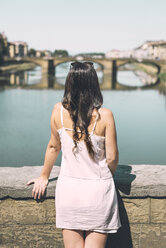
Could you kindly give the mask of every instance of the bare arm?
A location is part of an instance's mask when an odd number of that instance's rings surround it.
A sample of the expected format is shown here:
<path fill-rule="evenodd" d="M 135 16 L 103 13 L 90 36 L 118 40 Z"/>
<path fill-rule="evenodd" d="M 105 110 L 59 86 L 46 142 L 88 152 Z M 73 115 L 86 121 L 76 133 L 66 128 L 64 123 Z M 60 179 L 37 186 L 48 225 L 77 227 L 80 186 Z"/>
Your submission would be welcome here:
<path fill-rule="evenodd" d="M 55 123 L 55 117 L 57 109 L 56 104 L 52 112 L 51 119 L 51 136 L 49 142 L 47 146 L 46 152 L 45 154 L 44 165 L 42 169 L 41 175 L 40 176 L 44 178 L 48 179 L 55 161 L 57 161 L 56 160 L 61 149 L 61 145 L 59 137 Z"/>
<path fill-rule="evenodd" d="M 111 110 L 107 109 L 105 109 L 105 115 L 106 119 L 105 117 L 106 125 L 106 135 L 105 133 L 106 140 L 106 144 L 105 142 L 106 148 L 106 158 L 108 166 L 114 176 L 114 174 L 118 164 L 119 157 L 119 153 L 117 143 L 117 137 L 115 123 L 113 114 Z"/>
<path fill-rule="evenodd" d="M 43 168 L 42 169 L 40 177 L 35 179 L 30 180 L 27 184 L 29 185 L 33 183 L 34 183 L 34 186 L 32 192 L 32 196 L 36 199 L 38 195 L 39 200 L 42 194 L 43 195 L 47 186 L 49 177 L 55 161 L 56 161 L 57 158 L 61 148 L 61 145 L 59 137 L 55 123 L 55 116 L 58 108 L 58 104 L 55 104 L 54 108 L 52 112 L 51 119 L 51 136 L 48 144 L 46 150 Z"/>

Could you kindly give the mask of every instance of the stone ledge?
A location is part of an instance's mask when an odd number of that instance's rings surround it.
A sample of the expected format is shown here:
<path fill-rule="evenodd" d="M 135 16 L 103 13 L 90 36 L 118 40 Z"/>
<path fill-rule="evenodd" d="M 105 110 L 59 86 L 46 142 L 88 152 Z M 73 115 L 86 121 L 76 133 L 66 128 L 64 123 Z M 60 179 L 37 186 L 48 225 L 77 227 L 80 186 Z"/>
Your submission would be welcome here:
<path fill-rule="evenodd" d="M 166 197 L 166 165 L 152 165 L 144 164 L 134 165 L 128 164 L 130 165 L 118 165 L 114 178 L 118 189 L 119 189 L 122 197 L 163 197 L 161 198 Z"/>
<path fill-rule="evenodd" d="M 0 167 L 0 199 L 4 198 L 9 197 L 17 199 L 18 198 L 23 198 L 21 199 L 28 198 L 32 198 L 32 191 L 33 185 L 28 186 L 27 183 L 31 179 L 39 177 L 39 176 L 41 172 L 42 166 L 25 166 L 23 167 L 19 167 L 15 168 L 11 167 Z M 60 171 L 60 167 L 58 166 L 54 166 L 51 173 L 47 190 L 46 194 L 49 199 L 49 197 L 51 198 L 55 197 L 55 188 L 57 179 Z"/>
<path fill-rule="evenodd" d="M 161 198 L 166 197 L 166 165 L 142 165 L 118 165 L 118 167 L 114 177 L 116 185 L 120 192 L 121 196 L 129 198 L 138 197 L 142 198 L 151 197 Z M 26 184 L 28 180 L 38 177 L 40 174 L 42 166 L 26 166 L 17 168 L 9 167 L 0 167 L 0 197 L 1 199 L 9 197 L 12 198 L 17 199 L 21 198 L 22 199 L 32 198 L 32 189 L 33 185 L 27 186 Z M 46 198 L 55 198 L 55 189 L 58 176 L 60 171 L 60 167 L 55 165 L 51 173 L 47 190 L 46 194 Z"/>

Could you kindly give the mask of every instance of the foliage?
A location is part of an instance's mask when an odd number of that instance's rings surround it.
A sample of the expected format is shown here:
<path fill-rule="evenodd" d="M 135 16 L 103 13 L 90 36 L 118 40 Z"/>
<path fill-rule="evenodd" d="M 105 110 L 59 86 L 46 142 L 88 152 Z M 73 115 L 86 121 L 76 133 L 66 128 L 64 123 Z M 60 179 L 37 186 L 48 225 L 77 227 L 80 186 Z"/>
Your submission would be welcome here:
<path fill-rule="evenodd" d="M 89 57 L 98 56 L 105 57 L 105 54 L 103 53 L 92 52 L 90 53 L 80 53 L 74 56 L 78 56 Z"/>
<path fill-rule="evenodd" d="M 41 52 L 41 57 L 44 57 L 45 56 L 44 52 Z"/>
<path fill-rule="evenodd" d="M 166 72 L 160 74 L 160 79 L 165 82 L 166 82 Z"/>
<path fill-rule="evenodd" d="M 68 57 L 69 55 L 67 50 L 56 50 L 53 52 L 53 56 L 64 57 Z"/>
<path fill-rule="evenodd" d="M 36 50 L 32 48 L 28 51 L 28 56 L 31 56 L 35 57 L 36 55 Z"/>

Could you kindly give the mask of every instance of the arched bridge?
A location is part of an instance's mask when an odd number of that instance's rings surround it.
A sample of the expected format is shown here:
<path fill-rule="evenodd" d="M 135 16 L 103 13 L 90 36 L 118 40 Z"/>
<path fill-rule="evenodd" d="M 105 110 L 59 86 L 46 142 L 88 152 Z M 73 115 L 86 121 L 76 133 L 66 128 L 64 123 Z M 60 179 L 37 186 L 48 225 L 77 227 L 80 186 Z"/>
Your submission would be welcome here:
<path fill-rule="evenodd" d="M 118 59 L 98 58 L 93 58 L 85 57 L 84 56 L 83 61 L 90 61 L 98 64 L 101 66 L 103 73 L 103 81 L 101 85 L 101 89 L 114 89 L 116 88 L 117 80 L 117 73 L 118 67 L 127 63 L 130 63 L 139 62 L 135 59 L 130 59 L 126 58 L 122 59 Z M 77 57 L 60 57 L 42 58 L 36 58 L 26 57 L 28 58 L 23 58 L 24 61 L 28 61 L 33 62 L 41 66 L 43 71 L 48 73 L 49 74 L 55 74 L 55 67 L 60 64 L 67 62 L 74 61 L 78 61 Z M 149 63 L 157 67 L 159 74 L 162 65 L 158 61 L 148 60 L 144 60 L 140 62 L 143 63 Z"/>

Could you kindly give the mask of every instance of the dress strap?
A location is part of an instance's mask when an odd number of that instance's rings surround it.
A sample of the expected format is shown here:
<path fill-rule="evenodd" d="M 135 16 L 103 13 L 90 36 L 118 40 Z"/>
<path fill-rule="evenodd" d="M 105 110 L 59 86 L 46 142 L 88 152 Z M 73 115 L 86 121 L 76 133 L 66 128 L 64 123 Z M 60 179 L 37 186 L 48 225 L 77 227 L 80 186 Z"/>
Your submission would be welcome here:
<path fill-rule="evenodd" d="M 99 115 L 99 112 L 96 117 L 96 119 L 92 130 L 91 134 L 93 134 L 96 126 Z M 98 111 L 99 111 L 99 110 L 98 109 Z"/>
<path fill-rule="evenodd" d="M 63 105 L 61 105 L 61 121 L 62 127 L 64 127 L 63 122 Z"/>
<path fill-rule="evenodd" d="M 69 128 L 63 128 L 67 130 L 73 131 L 75 129 Z M 79 130 L 78 132 L 80 132 Z"/>
<path fill-rule="evenodd" d="M 67 130 L 73 131 L 73 129 L 69 128 L 65 127 L 67 128 L 64 127 L 63 118 L 63 105 L 61 105 L 61 123 L 63 128 Z M 80 132 L 82 131 L 77 131 Z"/>

